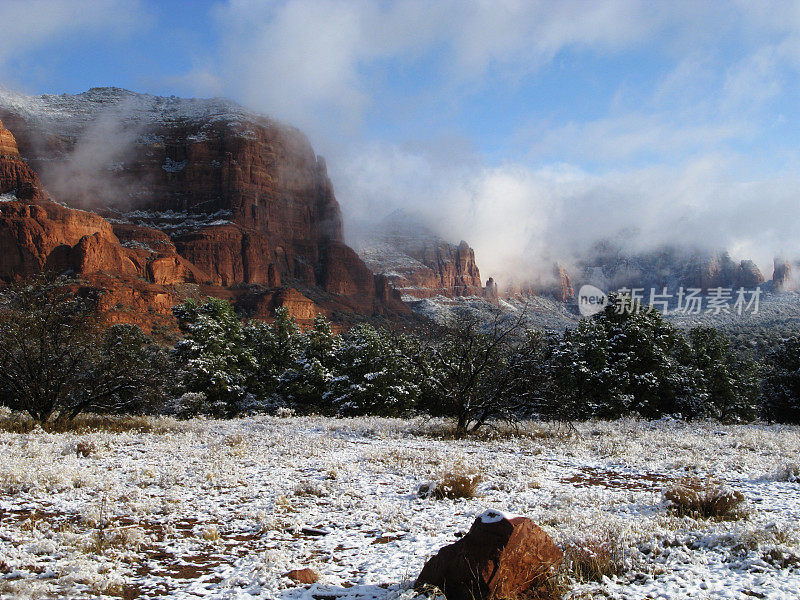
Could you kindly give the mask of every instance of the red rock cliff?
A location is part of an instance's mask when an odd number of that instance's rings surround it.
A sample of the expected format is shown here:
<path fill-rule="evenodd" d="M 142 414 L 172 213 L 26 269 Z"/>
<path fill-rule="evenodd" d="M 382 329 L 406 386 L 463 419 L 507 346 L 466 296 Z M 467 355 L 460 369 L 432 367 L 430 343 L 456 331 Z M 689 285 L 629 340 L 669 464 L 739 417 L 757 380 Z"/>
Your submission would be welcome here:
<path fill-rule="evenodd" d="M 342 239 L 341 214 L 323 160 L 315 155 L 306 137 L 297 130 L 252 113 L 224 100 L 189 100 L 142 95 L 114 88 L 95 88 L 83 94 L 31 98 L 0 93 L 0 114 L 17 139 L 3 128 L 0 143 L 4 156 L 2 178 L 9 190 L 20 188 L 18 182 L 30 180 L 33 190 L 42 187 L 20 155 L 40 172 L 46 187 L 59 200 L 110 220 L 93 232 L 83 241 L 53 233 L 51 237 L 70 247 L 70 259 L 83 272 L 93 271 L 135 273 L 151 282 L 165 284 L 198 283 L 214 287 L 231 287 L 252 284 L 271 289 L 286 283 L 317 287 L 344 298 L 345 309 L 369 312 L 403 309 L 395 298 L 378 298 L 372 273 Z"/>
<path fill-rule="evenodd" d="M 0 115 L 17 137 L 0 128 L 2 193 L 14 191 L 20 199 L 44 200 L 43 187 L 21 155 L 40 172 L 48 190 L 72 207 L 90 210 L 55 213 L 57 205 L 7 207 L 4 217 L 5 245 L 34 231 L 47 231 L 39 239 L 17 242 L 0 276 L 18 275 L 30 269 L 21 262 L 43 268 L 59 246 L 59 260 L 81 273 L 100 272 L 139 277 L 153 284 L 172 285 L 190 283 L 225 289 L 251 283 L 268 289 L 289 283 L 322 288 L 333 305 L 340 301 L 345 309 L 371 313 L 403 309 L 396 297 L 377 297 L 374 276 L 354 252 L 343 243 L 341 215 L 323 160 L 315 155 L 307 139 L 300 132 L 223 100 L 189 100 L 141 95 L 114 88 L 96 88 L 79 95 L 28 97 L 0 93 Z M 78 224 L 90 220 L 88 229 Z"/>
<path fill-rule="evenodd" d="M 473 250 L 464 240 L 457 245 L 445 241 L 410 215 L 398 211 L 389 216 L 379 227 L 373 239 L 362 244 L 359 254 L 373 273 L 384 275 L 392 287 L 408 298 L 429 298 L 437 296 L 451 297 L 464 296 L 487 296 Z"/>
<path fill-rule="evenodd" d="M 7 194 L 12 194 L 16 197 L 24 199 L 35 199 L 44 197 L 42 185 L 37 175 L 20 156 L 15 139 L 12 133 L 4 127 L 0 120 L 0 195 Z"/>

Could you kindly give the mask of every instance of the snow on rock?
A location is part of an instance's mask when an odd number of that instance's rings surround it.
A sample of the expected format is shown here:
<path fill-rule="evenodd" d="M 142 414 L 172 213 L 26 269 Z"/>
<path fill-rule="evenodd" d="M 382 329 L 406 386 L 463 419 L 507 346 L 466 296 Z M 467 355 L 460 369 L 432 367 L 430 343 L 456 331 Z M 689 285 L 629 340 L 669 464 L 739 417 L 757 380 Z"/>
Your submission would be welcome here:
<path fill-rule="evenodd" d="M 478 517 L 482 523 L 489 524 L 499 522 L 503 520 L 507 520 L 509 521 L 519 515 L 507 513 L 494 509 L 489 509 L 485 511 Z"/>
<path fill-rule="evenodd" d="M 162 166 L 163 170 L 169 173 L 176 173 L 182 171 L 186 166 L 188 162 L 187 160 L 179 161 L 175 161 L 171 158 L 167 157 L 164 164 Z"/>
<path fill-rule="evenodd" d="M 232 101 L 220 98 L 206 99 L 163 97 L 137 93 L 114 87 L 96 87 L 79 94 L 27 96 L 0 87 L 0 103 L 30 122 L 45 123 L 67 132 L 72 127 L 78 128 L 95 119 L 99 113 L 104 113 L 113 108 L 117 116 L 130 123 L 169 123 L 185 121 L 226 121 L 239 126 L 242 121 L 263 121 L 267 119 L 251 112 Z"/>

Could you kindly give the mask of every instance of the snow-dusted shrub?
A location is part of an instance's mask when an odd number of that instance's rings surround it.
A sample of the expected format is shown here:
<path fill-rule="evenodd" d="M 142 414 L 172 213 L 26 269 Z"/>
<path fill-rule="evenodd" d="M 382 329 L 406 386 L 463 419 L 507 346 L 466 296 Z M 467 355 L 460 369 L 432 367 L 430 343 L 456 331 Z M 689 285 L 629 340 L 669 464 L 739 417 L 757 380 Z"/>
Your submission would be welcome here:
<path fill-rule="evenodd" d="M 308 496 L 323 497 L 328 495 L 328 491 L 322 483 L 314 480 L 306 479 L 305 480 L 298 482 L 294 489 L 294 494 L 297 496 Z"/>
<path fill-rule="evenodd" d="M 410 339 L 363 324 L 344 335 L 342 342 L 334 351 L 332 357 L 335 375 L 328 383 L 325 398 L 332 406 L 335 413 L 340 416 L 368 415 L 391 416 L 403 416 L 415 407 L 421 392 L 420 380 L 421 374 L 409 357 L 412 351 Z"/>
<path fill-rule="evenodd" d="M 263 405 L 263 409 L 282 408 L 279 392 L 280 380 L 285 371 L 292 366 L 304 350 L 307 340 L 285 307 L 280 307 L 275 312 L 273 323 L 255 320 L 248 322 L 243 329 L 245 343 L 249 346 L 257 364 L 250 385 L 251 391 Z"/>
<path fill-rule="evenodd" d="M 727 422 L 751 421 L 756 417 L 759 393 L 756 364 L 733 353 L 730 339 L 717 328 L 703 326 L 692 328 L 681 337 L 686 341 L 680 344 L 675 354 L 680 366 L 675 388 L 680 392 L 676 395 L 675 412 L 686 418 L 712 418 Z"/>
<path fill-rule="evenodd" d="M 722 520 L 730 520 L 743 518 L 746 514 L 744 507 L 745 498 L 742 493 L 712 479 L 705 479 L 687 478 L 663 490 L 663 500 L 669 510 L 681 516 L 689 516 L 695 518 L 710 518 Z"/>
<path fill-rule="evenodd" d="M 166 405 L 164 410 L 168 414 L 181 418 L 189 418 L 203 414 L 206 410 L 208 405 L 207 400 L 207 395 L 203 392 L 185 392 L 180 397 L 170 400 Z"/>
<path fill-rule="evenodd" d="M 336 375 L 332 356 L 343 341 L 333 334 L 330 322 L 321 315 L 317 315 L 314 321 L 313 328 L 303 336 L 303 349 L 288 368 L 281 375 L 278 384 L 279 393 L 290 407 L 301 413 L 333 413 L 327 393 L 329 383 Z"/>
<path fill-rule="evenodd" d="M 518 355 L 513 352 L 516 336 L 522 335 L 524 326 L 523 315 L 510 317 L 497 310 L 488 324 L 473 314 L 455 316 L 443 329 L 434 331 L 421 342 L 421 346 L 413 361 L 422 374 L 422 390 L 420 408 L 434 416 L 454 418 L 459 435 L 477 431 L 492 420 L 516 420 L 524 409 L 523 396 L 518 393 L 521 380 L 517 361 Z"/>
<path fill-rule="evenodd" d="M 536 411 L 546 416 L 569 420 L 580 420 L 594 417 L 617 418 L 634 413 L 651 419 L 673 414 L 686 418 L 714 418 L 729 421 L 752 420 L 756 412 L 757 385 L 754 365 L 734 355 L 727 338 L 717 330 L 709 327 L 696 328 L 685 334 L 666 321 L 658 311 L 642 307 L 627 296 L 612 296 L 610 306 L 590 319 L 583 319 L 575 329 L 566 331 L 560 338 L 551 338 L 549 351 L 535 371 Z"/>
<path fill-rule="evenodd" d="M 160 385 L 163 381 L 163 351 L 137 327 L 129 325 L 104 326 L 97 310 L 96 297 L 88 296 L 75 290 L 80 282 L 63 278 L 54 279 L 42 276 L 13 284 L 5 289 L 0 297 L 0 397 L 10 408 L 28 413 L 33 419 L 43 424 L 53 421 L 67 424 L 83 411 L 116 412 L 140 409 L 150 404 L 154 396 L 159 396 Z"/>
<path fill-rule="evenodd" d="M 174 346 L 173 356 L 178 368 L 178 394 L 192 393 L 205 395 L 205 401 L 194 405 L 201 413 L 216 416 L 229 417 L 240 413 L 248 401 L 248 382 L 252 379 L 257 367 L 257 362 L 243 332 L 243 326 L 230 304 L 224 300 L 210 298 L 201 304 L 190 299 L 173 309 L 180 328 L 187 337 Z M 199 401 L 200 396 L 191 396 L 191 401 Z"/>

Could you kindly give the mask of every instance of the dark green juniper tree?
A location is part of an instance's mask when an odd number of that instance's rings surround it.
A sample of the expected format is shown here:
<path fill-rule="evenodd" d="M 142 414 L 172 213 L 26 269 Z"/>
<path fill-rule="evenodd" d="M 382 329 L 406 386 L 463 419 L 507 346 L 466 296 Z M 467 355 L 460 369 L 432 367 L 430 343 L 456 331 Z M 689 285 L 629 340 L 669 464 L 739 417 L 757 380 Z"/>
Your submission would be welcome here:
<path fill-rule="evenodd" d="M 6 288 L 0 297 L 0 386 L 4 404 L 13 409 L 23 411 L 42 424 L 55 420 L 67 422 L 86 410 L 103 411 L 138 410 L 159 394 L 158 389 L 163 380 L 162 365 L 166 362 L 160 348 L 135 326 L 119 325 L 106 329 L 98 319 L 95 297 L 80 292 L 79 281 L 42 276 L 23 282 L 15 283 Z"/>
<path fill-rule="evenodd" d="M 784 340 L 769 354 L 764 366 L 762 416 L 767 420 L 776 422 L 800 424 L 800 336 L 796 336 Z"/>
<path fill-rule="evenodd" d="M 333 361 L 335 374 L 328 384 L 327 398 L 337 415 L 347 416 L 367 414 L 396 417 L 403 416 L 416 408 L 422 391 L 422 375 L 410 358 L 417 350 L 417 346 L 411 338 L 367 325 L 360 325 L 343 335 L 342 343 L 334 352 Z"/>
<path fill-rule="evenodd" d="M 186 337 L 177 343 L 173 351 L 173 357 L 177 370 L 177 393 L 184 401 L 178 400 L 172 408 L 176 413 L 188 415 L 195 412 L 224 417 L 233 416 L 247 409 L 252 402 L 251 383 L 257 368 L 257 362 L 247 341 L 242 323 L 229 302 L 215 298 L 209 298 L 201 303 L 191 300 L 173 308 L 180 330 Z"/>

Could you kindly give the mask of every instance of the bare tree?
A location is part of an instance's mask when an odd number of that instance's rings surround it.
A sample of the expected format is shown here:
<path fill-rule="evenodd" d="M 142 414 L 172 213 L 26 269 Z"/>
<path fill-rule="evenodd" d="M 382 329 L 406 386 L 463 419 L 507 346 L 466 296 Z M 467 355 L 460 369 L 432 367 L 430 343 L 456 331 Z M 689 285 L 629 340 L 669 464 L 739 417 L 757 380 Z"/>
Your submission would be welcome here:
<path fill-rule="evenodd" d="M 518 380 L 517 361 L 513 351 L 517 337 L 523 332 L 526 322 L 524 311 L 513 317 L 497 309 L 488 323 L 473 313 L 458 316 L 426 342 L 416 362 L 425 375 L 425 396 L 422 402 L 424 408 L 431 414 L 456 418 L 457 431 L 461 433 L 474 432 L 492 419 L 515 419 L 520 407 L 514 388 Z"/>

